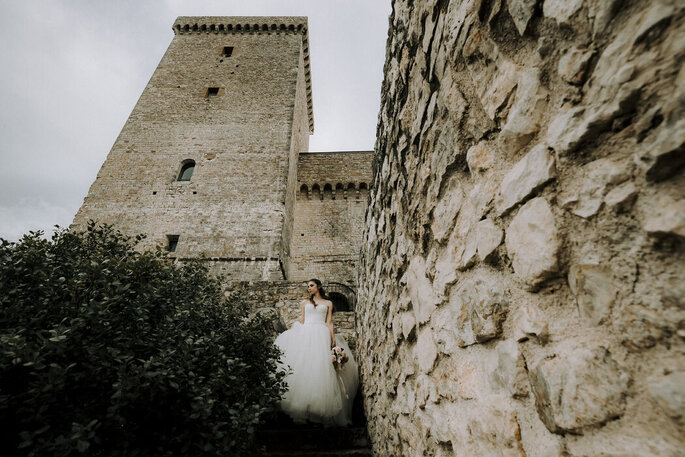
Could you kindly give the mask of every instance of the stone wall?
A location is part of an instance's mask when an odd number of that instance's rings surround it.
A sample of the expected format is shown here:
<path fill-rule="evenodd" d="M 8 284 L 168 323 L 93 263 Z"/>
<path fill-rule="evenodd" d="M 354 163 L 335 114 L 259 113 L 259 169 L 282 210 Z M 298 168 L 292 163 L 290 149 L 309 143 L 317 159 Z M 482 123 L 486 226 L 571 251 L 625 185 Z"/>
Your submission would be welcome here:
<path fill-rule="evenodd" d="M 685 3 L 677 1 L 555 0 L 395 0 L 391 17 L 374 170 L 362 249 L 357 324 L 366 415 L 376 455 L 493 456 L 682 456 L 685 445 L 685 193 Z"/>
<path fill-rule="evenodd" d="M 297 195 L 294 214 L 294 226 L 291 245 L 292 261 L 287 270 L 287 278 L 291 280 L 307 280 L 313 277 L 355 286 L 364 221 L 367 204 L 373 154 L 369 151 L 356 152 L 301 153 L 299 157 L 297 179 Z"/>
<path fill-rule="evenodd" d="M 149 237 L 140 245 L 142 249 L 167 245 L 167 235 L 180 235 L 176 252 L 179 258 L 219 258 L 219 267 L 241 273 L 234 265 L 264 258 L 262 268 L 245 270 L 237 279 L 283 279 L 282 268 L 273 268 L 287 254 L 290 225 L 286 215 L 287 205 L 293 206 L 296 185 L 288 186 L 289 176 L 294 176 L 298 154 L 306 145 L 313 126 L 306 17 L 180 17 L 175 21 L 173 39 L 118 137 L 74 220 L 72 227 L 81 229 L 89 219 L 110 223 L 126 233 L 144 233 Z M 195 168 L 190 182 L 176 180 L 185 160 L 194 160 Z M 209 86 L 220 88 L 215 98 L 206 95 Z M 224 46 L 233 48 L 230 56 L 223 55 Z"/>

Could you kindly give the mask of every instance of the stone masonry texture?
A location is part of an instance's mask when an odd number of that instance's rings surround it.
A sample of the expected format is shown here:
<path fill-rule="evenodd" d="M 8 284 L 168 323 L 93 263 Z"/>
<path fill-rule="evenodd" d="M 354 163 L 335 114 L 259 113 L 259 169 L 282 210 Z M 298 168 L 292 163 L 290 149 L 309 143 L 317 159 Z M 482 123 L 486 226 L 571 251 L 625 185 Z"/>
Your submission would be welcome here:
<path fill-rule="evenodd" d="M 300 280 L 313 276 L 350 285 L 354 285 L 368 192 L 371 173 L 371 153 L 336 153 L 325 159 L 315 170 L 301 153 L 308 151 L 308 141 L 314 127 L 307 17 L 179 17 L 173 25 L 174 37 L 101 168 L 73 222 L 73 229 L 83 229 L 90 219 L 111 224 L 125 233 L 148 235 L 139 248 L 168 247 L 168 236 L 178 235 L 177 260 L 202 259 L 209 262 L 212 271 L 229 281 Z M 306 170 L 306 183 L 354 184 L 350 199 L 318 200 L 319 223 L 312 226 L 312 211 L 300 205 L 298 173 L 299 166 Z M 194 160 L 195 167 L 190 181 L 177 180 L 183 164 Z M 311 252 L 301 238 L 303 233 L 313 242 L 322 239 Z M 215 96 L 210 96 L 209 88 L 219 89 Z"/>
<path fill-rule="evenodd" d="M 375 456 L 683 456 L 685 447 L 685 42 L 685 3 L 675 0 L 393 0 L 373 174 L 362 242 L 356 326 L 365 408 Z"/>

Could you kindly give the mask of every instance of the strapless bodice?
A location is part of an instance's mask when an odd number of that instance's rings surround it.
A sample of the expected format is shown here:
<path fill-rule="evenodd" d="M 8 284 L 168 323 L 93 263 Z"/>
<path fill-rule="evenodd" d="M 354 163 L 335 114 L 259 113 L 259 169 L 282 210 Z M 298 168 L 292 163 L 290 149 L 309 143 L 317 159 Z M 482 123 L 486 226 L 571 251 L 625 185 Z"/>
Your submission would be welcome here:
<path fill-rule="evenodd" d="M 315 305 L 310 302 L 305 303 L 305 315 L 304 324 L 325 324 L 328 310 L 328 306 L 324 304 Z"/>

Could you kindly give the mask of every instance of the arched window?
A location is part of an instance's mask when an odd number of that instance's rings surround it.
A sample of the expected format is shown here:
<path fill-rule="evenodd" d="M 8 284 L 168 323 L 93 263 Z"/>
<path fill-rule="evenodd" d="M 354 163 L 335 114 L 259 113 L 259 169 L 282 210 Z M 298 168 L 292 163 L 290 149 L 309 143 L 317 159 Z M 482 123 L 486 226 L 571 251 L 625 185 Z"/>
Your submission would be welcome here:
<path fill-rule="evenodd" d="M 336 312 L 348 312 L 353 310 L 347 298 L 342 294 L 338 292 L 330 292 L 328 295 L 330 300 L 333 302 L 334 308 Z"/>
<path fill-rule="evenodd" d="M 356 197 L 357 200 L 363 200 L 367 198 L 368 194 L 368 188 L 367 183 L 363 182 L 359 184 L 359 186 Z"/>
<path fill-rule="evenodd" d="M 178 176 L 178 181 L 190 181 L 194 170 L 195 164 L 194 160 L 186 160 L 182 166 Z"/>
<path fill-rule="evenodd" d="M 324 185 L 323 198 L 324 199 L 332 199 L 332 188 L 331 184 L 327 183 Z"/>

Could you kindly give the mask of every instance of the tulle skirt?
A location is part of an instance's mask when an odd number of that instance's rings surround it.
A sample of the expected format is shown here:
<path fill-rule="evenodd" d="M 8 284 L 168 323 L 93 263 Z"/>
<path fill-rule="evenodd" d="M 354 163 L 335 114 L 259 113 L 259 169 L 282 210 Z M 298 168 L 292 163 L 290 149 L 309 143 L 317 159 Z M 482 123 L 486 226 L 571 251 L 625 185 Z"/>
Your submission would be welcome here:
<path fill-rule="evenodd" d="M 285 331 L 276 338 L 275 343 L 283 353 L 279 362 L 280 368 L 290 372 L 285 379 L 288 385 L 288 389 L 281 402 L 281 409 L 296 422 L 301 423 L 307 420 L 328 425 L 348 425 L 351 421 L 352 405 L 359 383 L 358 368 L 347 343 L 342 336 L 336 335 L 336 344 L 344 349 L 350 359 L 339 369 L 335 369 L 332 363 L 329 328 L 325 324 L 317 323 L 303 324 L 295 321 L 291 329 Z"/>

